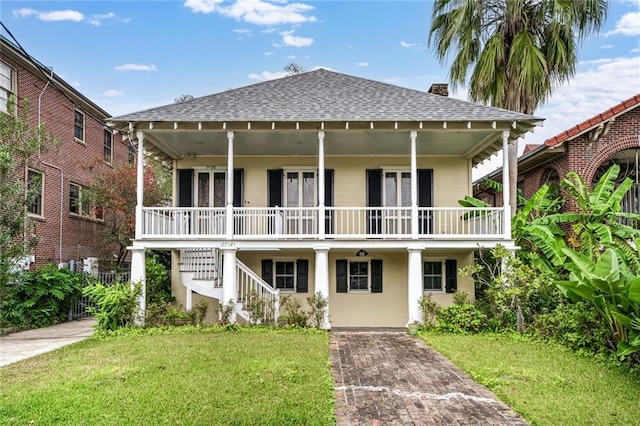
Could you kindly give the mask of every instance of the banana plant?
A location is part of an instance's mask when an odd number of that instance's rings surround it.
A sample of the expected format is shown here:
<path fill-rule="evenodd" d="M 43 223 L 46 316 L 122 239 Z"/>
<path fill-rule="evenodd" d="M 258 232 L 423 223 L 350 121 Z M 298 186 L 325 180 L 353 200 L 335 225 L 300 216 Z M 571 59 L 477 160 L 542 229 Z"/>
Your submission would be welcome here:
<path fill-rule="evenodd" d="M 614 249 L 608 248 L 594 260 L 589 256 L 581 254 L 571 248 L 564 248 L 563 251 L 570 262 L 565 267 L 570 271 L 569 280 L 559 280 L 555 282 L 567 298 L 575 301 L 586 301 L 593 305 L 611 331 L 617 355 L 623 359 L 630 355 L 640 351 L 640 278 L 628 269 L 626 264 L 620 259 Z"/>

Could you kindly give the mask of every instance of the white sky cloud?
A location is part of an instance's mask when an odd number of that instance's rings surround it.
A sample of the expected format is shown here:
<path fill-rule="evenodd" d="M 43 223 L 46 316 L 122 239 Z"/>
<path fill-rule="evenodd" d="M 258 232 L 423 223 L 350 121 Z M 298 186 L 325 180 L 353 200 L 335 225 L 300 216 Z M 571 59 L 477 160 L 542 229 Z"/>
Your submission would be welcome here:
<path fill-rule="evenodd" d="M 296 59 L 296 56 L 294 55 L 289 55 L 285 58 L 288 59 Z"/>
<path fill-rule="evenodd" d="M 112 89 L 111 89 L 102 93 L 103 96 L 113 97 L 122 95 L 123 93 L 123 92 L 118 90 Z"/>
<path fill-rule="evenodd" d="M 314 38 L 292 36 L 293 30 L 289 31 L 281 32 L 282 37 L 282 41 L 286 46 L 299 47 L 305 47 L 309 46 L 314 43 Z"/>
<path fill-rule="evenodd" d="M 268 26 L 288 24 L 300 24 L 308 22 L 316 22 L 316 17 L 307 14 L 315 7 L 301 3 L 287 3 L 283 2 L 273 3 L 261 0 L 236 0 L 228 5 L 224 5 L 224 0 L 186 0 L 184 6 L 196 13 L 216 13 L 220 15 L 249 23 Z"/>
<path fill-rule="evenodd" d="M 270 56 L 274 54 L 274 52 L 272 51 L 268 51 L 263 54 L 266 56 Z"/>
<path fill-rule="evenodd" d="M 129 23 L 131 19 L 129 18 L 118 18 L 117 15 L 112 12 L 104 14 L 94 14 L 88 17 L 79 11 L 73 10 L 41 11 L 29 8 L 21 8 L 12 11 L 14 18 L 26 18 L 32 16 L 41 21 L 54 22 L 64 21 L 81 22 L 87 22 L 94 26 L 100 26 L 104 20 L 111 19 L 123 23 Z"/>
<path fill-rule="evenodd" d="M 248 36 L 252 35 L 252 31 L 249 29 L 233 29 L 232 31 L 235 33 Z"/>
<path fill-rule="evenodd" d="M 356 65 L 359 67 L 365 67 L 369 66 L 369 63 L 367 62 L 358 62 Z"/>
<path fill-rule="evenodd" d="M 71 82 L 71 85 L 75 87 L 79 87 L 81 86 L 80 82 L 76 81 L 72 81 L 74 82 Z"/>
<path fill-rule="evenodd" d="M 156 65 L 151 64 L 151 65 L 129 63 L 127 64 L 120 65 L 113 67 L 117 71 L 157 71 L 157 69 Z"/>
<path fill-rule="evenodd" d="M 599 47 L 602 49 L 611 49 L 615 46 L 612 44 L 606 44 L 608 45 L 603 45 Z"/>
<path fill-rule="evenodd" d="M 628 2 L 635 4 L 638 9 L 637 11 L 627 13 L 623 15 L 616 23 L 615 29 L 603 35 L 608 36 L 619 34 L 626 36 L 636 36 L 640 35 L 640 1 L 635 0 Z"/>
<path fill-rule="evenodd" d="M 44 21 L 69 21 L 80 22 L 84 19 L 84 15 L 80 12 L 73 10 L 62 10 L 45 12 L 27 8 L 23 8 L 21 9 L 13 10 L 13 16 L 16 18 L 24 18 L 34 16 L 38 19 Z"/>
<path fill-rule="evenodd" d="M 403 41 L 400 42 L 401 47 L 407 48 L 414 47 L 418 44 L 414 43 L 411 43 Z"/>
<path fill-rule="evenodd" d="M 275 72 L 263 71 L 261 74 L 252 73 L 247 76 L 252 80 L 263 81 L 271 80 L 284 77 L 288 75 L 288 73 L 283 71 L 284 72 Z"/>

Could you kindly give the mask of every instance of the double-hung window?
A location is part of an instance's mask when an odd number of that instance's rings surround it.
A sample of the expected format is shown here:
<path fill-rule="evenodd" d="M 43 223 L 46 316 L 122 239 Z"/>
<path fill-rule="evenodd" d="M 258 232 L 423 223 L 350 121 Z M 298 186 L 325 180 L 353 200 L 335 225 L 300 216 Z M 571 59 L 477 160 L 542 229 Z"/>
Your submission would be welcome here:
<path fill-rule="evenodd" d="M 444 285 L 444 274 L 443 261 L 423 261 L 423 291 L 443 291 Z"/>
<path fill-rule="evenodd" d="M 83 217 L 94 219 L 103 220 L 104 216 L 103 210 L 100 206 L 95 206 L 92 202 L 89 195 L 90 191 L 89 189 L 71 182 L 69 190 L 69 210 L 71 214 Z"/>
<path fill-rule="evenodd" d="M 78 110 L 75 110 L 74 115 L 74 138 L 78 141 L 84 143 L 85 139 L 85 114 Z"/>
<path fill-rule="evenodd" d="M 361 257 L 347 260 L 336 260 L 336 291 L 339 293 L 382 293 L 382 260 L 378 259 L 370 259 Z"/>
<path fill-rule="evenodd" d="M 262 260 L 262 276 L 263 280 L 277 289 L 287 292 L 293 292 L 304 293 L 308 291 L 308 259 L 277 259 L 266 259 Z"/>
<path fill-rule="evenodd" d="M 7 103 L 11 95 L 15 95 L 15 73 L 13 69 L 3 62 L 0 61 L 0 112 L 9 113 Z"/>
<path fill-rule="evenodd" d="M 104 134 L 103 153 L 104 159 L 106 162 L 111 164 L 113 161 L 113 145 L 112 134 L 110 130 L 104 128 Z"/>
<path fill-rule="evenodd" d="M 28 213 L 37 216 L 43 216 L 43 198 L 44 176 L 42 172 L 29 169 L 27 179 L 28 200 L 27 209 Z"/>
<path fill-rule="evenodd" d="M 369 291 L 370 287 L 370 277 L 369 273 L 370 267 L 370 261 L 350 261 L 348 271 L 348 281 L 349 291 Z"/>

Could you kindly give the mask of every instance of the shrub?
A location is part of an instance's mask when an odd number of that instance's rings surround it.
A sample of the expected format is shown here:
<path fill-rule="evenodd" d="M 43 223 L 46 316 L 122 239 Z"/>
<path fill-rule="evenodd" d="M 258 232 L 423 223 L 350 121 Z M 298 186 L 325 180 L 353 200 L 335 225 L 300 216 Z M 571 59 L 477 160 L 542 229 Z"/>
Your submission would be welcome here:
<path fill-rule="evenodd" d="M 438 331 L 455 333 L 476 333 L 486 329 L 487 316 L 478 309 L 473 302 L 469 301 L 469 297 L 467 293 L 463 292 L 457 292 L 454 295 L 454 304 L 448 307 L 441 308 L 437 316 L 437 323 L 436 328 Z"/>
<path fill-rule="evenodd" d="M 159 261 L 157 255 L 153 254 L 146 257 L 145 265 L 147 302 L 150 304 L 153 303 L 161 303 L 173 301 L 174 299 L 171 294 L 171 286 L 168 271 L 164 264 Z"/>
<path fill-rule="evenodd" d="M 551 313 L 539 315 L 534 323 L 535 334 L 539 337 L 554 340 L 573 350 L 584 350 L 595 353 L 606 352 L 613 343 L 608 340 L 611 334 L 600 316 L 591 305 L 583 302 L 559 304 Z"/>
<path fill-rule="evenodd" d="M 219 305 L 219 311 L 218 313 L 220 322 L 223 326 L 229 324 L 230 318 L 235 310 L 235 305 L 234 301 L 230 299 L 227 303 L 223 303 Z"/>
<path fill-rule="evenodd" d="M 245 302 L 244 307 L 249 316 L 250 323 L 254 325 L 257 324 L 269 324 L 273 322 L 275 306 L 273 301 L 260 296 L 254 291 L 252 291 Z"/>
<path fill-rule="evenodd" d="M 281 317 L 281 321 L 286 321 L 286 325 L 290 326 L 301 327 L 307 327 L 308 317 L 307 313 L 302 310 L 302 304 L 300 300 L 291 296 L 284 296 L 281 300 L 281 311 L 285 313 Z"/>
<path fill-rule="evenodd" d="M 430 329 L 436 327 L 436 322 L 437 316 L 441 308 L 438 303 L 433 300 L 431 293 L 426 296 L 422 296 L 418 301 L 421 314 L 423 327 Z"/>
<path fill-rule="evenodd" d="M 209 301 L 206 299 L 201 299 L 194 305 L 189 313 L 191 320 L 192 324 L 198 326 L 202 325 L 203 322 L 206 317 L 209 307 Z"/>
<path fill-rule="evenodd" d="M 311 323 L 313 327 L 319 328 L 323 325 L 325 316 L 326 310 L 328 306 L 328 298 L 324 297 L 321 292 L 316 292 L 315 294 L 306 298 L 310 308 L 310 312 L 309 316 Z"/>
<path fill-rule="evenodd" d="M 130 283 L 124 283 L 118 282 L 107 286 L 97 284 L 90 286 L 84 288 L 83 292 L 96 304 L 96 308 L 91 309 L 96 318 L 98 328 L 104 330 L 114 330 L 121 327 L 134 324 L 138 310 L 138 299 L 141 293 L 141 288 L 140 284 L 136 284 L 132 290 Z"/>

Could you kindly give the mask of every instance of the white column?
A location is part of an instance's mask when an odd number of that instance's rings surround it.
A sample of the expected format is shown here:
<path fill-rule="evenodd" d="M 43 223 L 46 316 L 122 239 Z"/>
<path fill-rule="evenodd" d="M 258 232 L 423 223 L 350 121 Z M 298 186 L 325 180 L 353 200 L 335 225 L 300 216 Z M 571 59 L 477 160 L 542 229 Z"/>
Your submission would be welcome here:
<path fill-rule="evenodd" d="M 417 151 L 416 147 L 417 131 L 411 131 L 410 135 L 411 147 L 411 219 L 411 233 L 413 239 L 417 239 L 419 234 L 418 219 L 418 206 L 417 163 Z"/>
<path fill-rule="evenodd" d="M 504 239 L 512 239 L 511 223 L 510 198 L 510 190 L 509 167 L 508 155 L 509 143 L 509 139 L 510 131 L 503 131 L 502 134 L 503 158 L 503 168 L 502 172 L 503 178 L 503 199 L 504 219 L 503 217 L 504 225 Z"/>
<path fill-rule="evenodd" d="M 329 271 L 328 258 L 329 246 L 316 246 L 314 249 L 316 254 L 315 265 L 315 277 L 314 281 L 315 285 L 315 293 L 320 292 L 325 298 L 329 299 Z M 327 330 L 331 328 L 329 320 L 329 303 L 326 309 L 323 323 L 321 328 Z"/>
<path fill-rule="evenodd" d="M 145 248 L 129 248 L 132 254 L 131 257 L 131 288 L 133 289 L 135 285 L 140 284 L 141 288 L 141 293 L 138 299 L 139 310 L 139 314 L 136 320 L 137 324 L 142 324 L 144 320 L 146 308 L 146 280 L 145 257 Z"/>
<path fill-rule="evenodd" d="M 142 238 L 143 230 L 143 213 L 144 179 L 144 132 L 138 131 L 136 133 L 138 146 L 136 180 L 137 184 L 136 191 L 136 211 L 135 234 L 135 239 L 138 240 Z"/>
<path fill-rule="evenodd" d="M 326 230 L 325 229 L 325 201 L 324 197 L 325 191 L 325 174 L 324 151 L 324 142 L 325 132 L 321 129 L 318 133 L 318 233 L 319 239 L 325 239 Z"/>
<path fill-rule="evenodd" d="M 233 147 L 234 135 L 233 131 L 227 131 L 228 147 L 227 170 L 227 187 L 226 224 L 226 239 L 233 239 L 233 230 L 234 226 L 233 215 L 234 183 L 233 181 L 234 171 Z"/>
<path fill-rule="evenodd" d="M 408 305 L 408 324 L 417 321 L 421 321 L 421 316 L 419 308 L 419 300 L 423 294 L 422 275 L 422 248 L 420 247 L 409 246 L 408 249 Z"/>
<path fill-rule="evenodd" d="M 238 294 L 237 287 L 237 272 L 236 255 L 237 247 L 224 247 L 221 249 L 223 252 L 223 258 L 222 297 L 221 304 L 226 304 L 231 301 L 234 305 L 237 301 Z M 229 319 L 232 323 L 236 318 L 235 310 Z"/>

